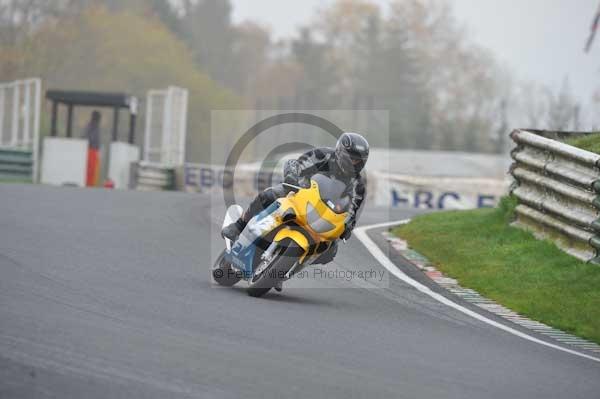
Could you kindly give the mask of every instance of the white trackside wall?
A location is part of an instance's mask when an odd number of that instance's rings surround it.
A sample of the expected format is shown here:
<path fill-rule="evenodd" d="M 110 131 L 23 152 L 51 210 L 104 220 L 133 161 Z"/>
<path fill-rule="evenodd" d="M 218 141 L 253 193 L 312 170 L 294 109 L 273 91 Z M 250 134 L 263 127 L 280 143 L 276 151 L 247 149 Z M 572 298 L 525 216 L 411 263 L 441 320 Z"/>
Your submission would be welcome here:
<path fill-rule="evenodd" d="M 43 145 L 43 156 L 41 175 L 41 182 L 45 184 L 58 185 L 73 185 L 83 187 L 86 185 L 86 180 L 88 141 L 84 139 L 49 137 L 45 137 Z"/>
<path fill-rule="evenodd" d="M 373 171 L 367 173 L 367 196 L 368 204 L 381 207 L 408 209 L 469 209 L 495 206 L 501 197 L 507 193 L 511 179 L 496 177 L 457 177 L 411 176 Z M 255 196 L 261 188 L 280 182 L 282 178 L 280 171 L 274 172 L 272 181 L 270 171 L 260 171 L 257 166 L 246 165 L 237 167 L 235 175 L 222 166 L 186 163 L 183 168 L 179 168 L 179 188 L 187 192 L 218 193 L 224 188 L 232 188 L 236 195 Z"/>
<path fill-rule="evenodd" d="M 488 178 L 412 176 L 374 172 L 369 175 L 369 188 L 374 191 L 374 205 L 396 208 L 413 209 L 469 209 L 495 206 L 501 197 L 506 194 L 510 185 L 510 179 Z"/>
<path fill-rule="evenodd" d="M 110 145 L 108 177 L 114 182 L 114 187 L 117 189 L 126 189 L 130 186 L 131 163 L 139 161 L 140 155 L 140 151 L 139 147 L 128 143 L 118 142 L 112 142 Z"/>

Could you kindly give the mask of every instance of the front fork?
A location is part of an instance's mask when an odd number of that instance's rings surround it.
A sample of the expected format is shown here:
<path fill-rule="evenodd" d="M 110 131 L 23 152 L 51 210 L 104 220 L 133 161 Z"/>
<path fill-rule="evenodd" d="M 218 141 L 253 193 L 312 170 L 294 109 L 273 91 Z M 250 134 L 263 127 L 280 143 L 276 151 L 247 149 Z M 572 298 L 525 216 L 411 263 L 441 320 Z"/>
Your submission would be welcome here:
<path fill-rule="evenodd" d="M 274 241 L 269 245 L 269 247 L 263 253 L 261 256 L 261 260 L 265 262 L 270 264 L 271 263 L 273 254 L 278 245 L 278 243 Z"/>

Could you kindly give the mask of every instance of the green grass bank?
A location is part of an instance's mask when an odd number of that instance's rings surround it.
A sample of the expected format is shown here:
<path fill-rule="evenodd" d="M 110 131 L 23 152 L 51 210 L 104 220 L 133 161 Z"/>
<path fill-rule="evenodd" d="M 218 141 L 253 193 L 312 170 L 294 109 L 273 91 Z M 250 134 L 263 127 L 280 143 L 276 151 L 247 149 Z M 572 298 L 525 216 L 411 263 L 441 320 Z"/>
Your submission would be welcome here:
<path fill-rule="evenodd" d="M 594 133 L 589 135 L 571 139 L 565 140 L 565 143 L 588 151 L 600 154 L 600 132 Z"/>
<path fill-rule="evenodd" d="M 432 213 L 416 217 L 408 224 L 394 229 L 394 233 L 408 241 L 411 247 L 427 257 L 445 274 L 458 280 L 463 287 L 469 287 L 525 316 L 600 344 L 600 266 L 582 262 L 561 251 L 550 241 L 534 239 L 533 235 L 509 225 L 513 218 L 516 201 L 509 197 L 503 199 L 498 208 Z"/>

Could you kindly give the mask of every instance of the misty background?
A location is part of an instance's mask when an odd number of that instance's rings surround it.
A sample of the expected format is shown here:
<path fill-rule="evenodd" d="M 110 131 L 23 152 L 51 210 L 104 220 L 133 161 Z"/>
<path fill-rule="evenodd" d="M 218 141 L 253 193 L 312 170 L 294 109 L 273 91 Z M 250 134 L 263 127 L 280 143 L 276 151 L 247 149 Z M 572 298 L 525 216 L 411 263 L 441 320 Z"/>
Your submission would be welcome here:
<path fill-rule="evenodd" d="M 508 133 L 514 127 L 560 130 L 597 130 L 600 126 L 598 85 L 598 43 L 587 56 L 582 51 L 596 7 L 595 1 L 516 1 L 352 0 L 307 1 L 241 0 L 0 0 L 0 82 L 31 76 L 41 77 L 48 88 L 129 92 L 143 100 L 147 90 L 174 84 L 190 89 L 190 106 L 187 142 L 187 161 L 202 162 L 210 157 L 210 111 L 222 109 L 309 110 L 389 110 L 389 144 L 390 148 L 457 151 L 504 154 L 509 150 Z M 47 133 L 50 121 L 42 119 L 42 134 Z M 86 114 L 79 116 L 79 126 L 88 119 Z M 106 127 L 111 120 L 103 117 Z"/>

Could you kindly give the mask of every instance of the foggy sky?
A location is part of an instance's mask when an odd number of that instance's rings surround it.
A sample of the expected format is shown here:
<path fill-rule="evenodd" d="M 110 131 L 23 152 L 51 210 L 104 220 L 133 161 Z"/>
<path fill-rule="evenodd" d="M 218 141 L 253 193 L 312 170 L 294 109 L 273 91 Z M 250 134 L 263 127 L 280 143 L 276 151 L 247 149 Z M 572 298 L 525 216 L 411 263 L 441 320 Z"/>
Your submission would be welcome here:
<path fill-rule="evenodd" d="M 456 17 L 467 26 L 471 39 L 491 50 L 502 64 L 507 65 L 520 78 L 543 83 L 555 89 L 559 88 L 567 75 L 574 96 L 583 103 L 589 103 L 593 93 L 600 89 L 600 32 L 590 53 L 584 55 L 583 48 L 589 34 L 591 22 L 600 0 L 451 0 Z M 322 4 L 330 4 L 333 0 L 232 0 L 234 8 L 234 20 L 238 22 L 245 19 L 252 19 L 268 25 L 277 37 L 288 36 L 296 32 L 297 26 L 309 20 L 315 8 Z M 374 0 L 385 8 L 388 0 Z"/>

